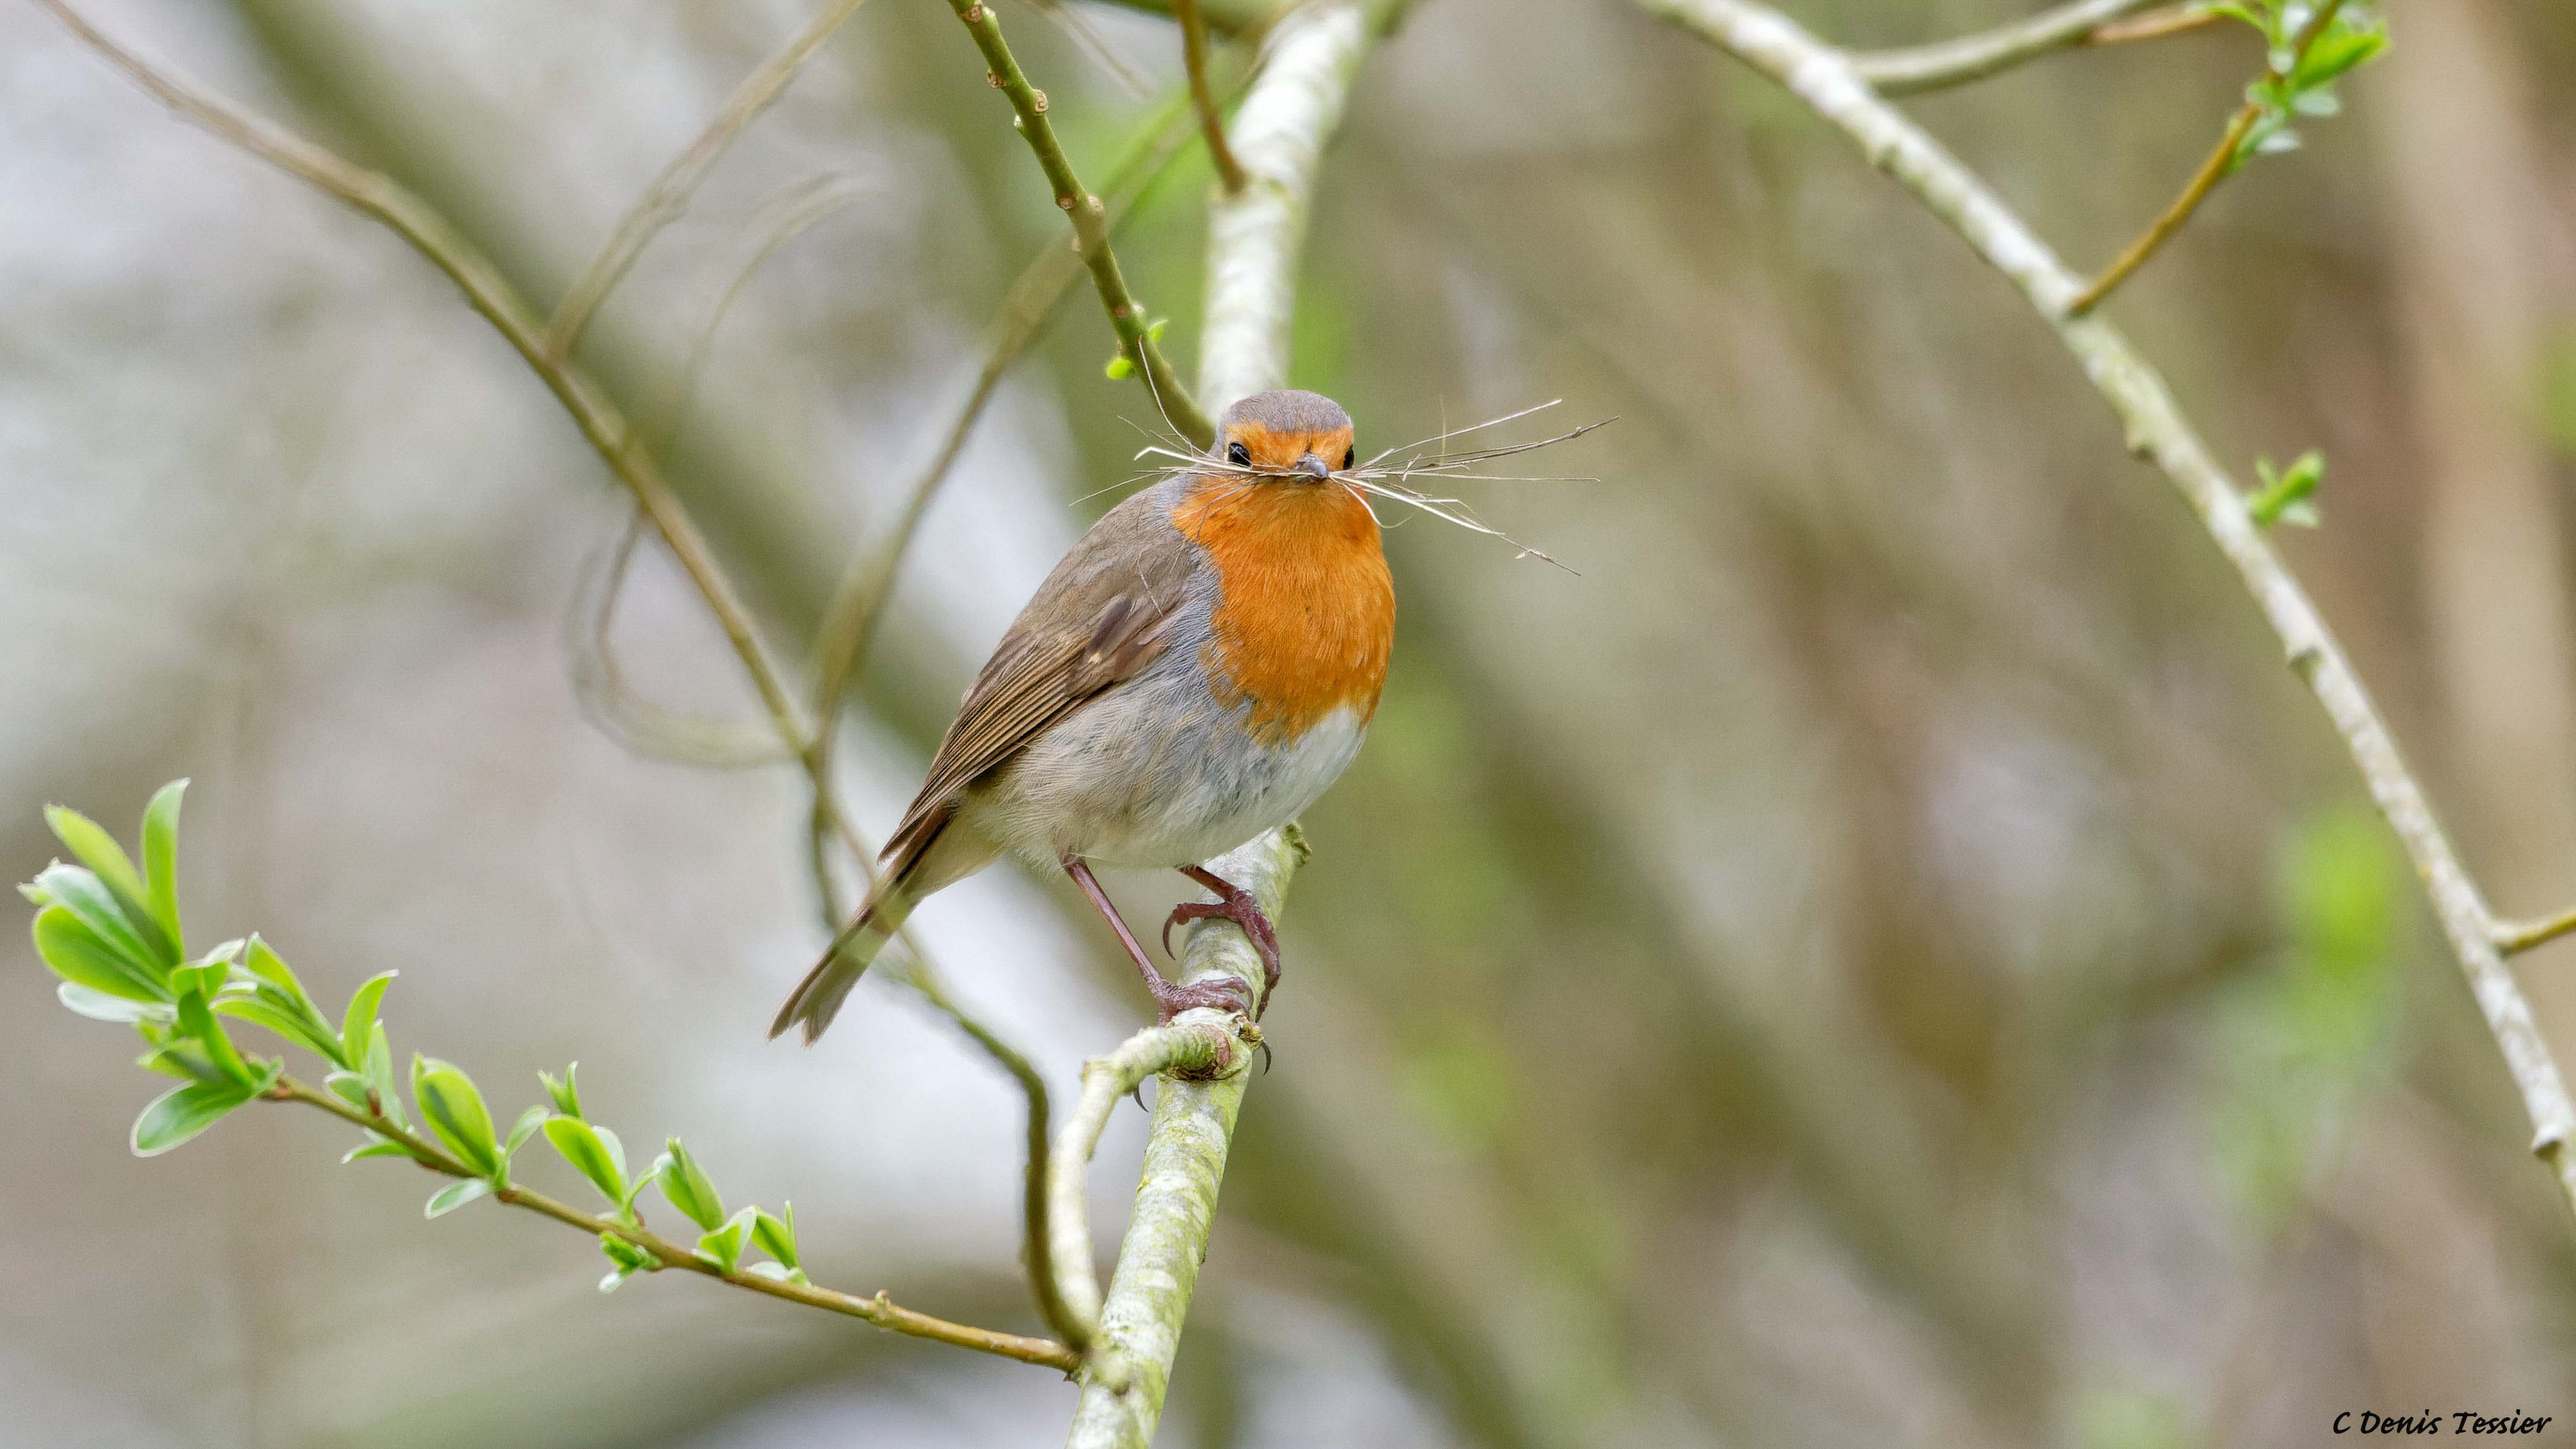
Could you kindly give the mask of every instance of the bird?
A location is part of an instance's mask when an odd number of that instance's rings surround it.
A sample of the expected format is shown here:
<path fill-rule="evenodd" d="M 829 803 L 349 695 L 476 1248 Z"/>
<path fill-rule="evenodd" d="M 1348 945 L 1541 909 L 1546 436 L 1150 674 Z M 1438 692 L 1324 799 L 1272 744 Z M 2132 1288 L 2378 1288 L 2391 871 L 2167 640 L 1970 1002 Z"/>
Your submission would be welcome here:
<path fill-rule="evenodd" d="M 1159 1022 L 1201 1005 L 1257 1016 L 1247 983 L 1226 976 L 1185 985 L 1164 980 L 1093 874 L 1092 863 L 1176 869 L 1217 897 L 1176 906 L 1162 928 L 1217 917 L 1241 925 L 1265 965 L 1264 1007 L 1281 971 L 1276 931 L 1249 892 L 1206 869 L 1205 862 L 1297 817 L 1321 797 L 1356 757 L 1380 699 L 1394 642 L 1395 596 L 1377 521 L 1356 485 L 1354 425 L 1341 405 L 1315 392 L 1276 389 L 1243 397 L 1221 415 L 1212 447 L 1116 505 L 1078 539 L 1025 605 L 969 687 L 917 793 L 885 844 L 876 887 L 775 1016 L 771 1039 L 799 1026 L 808 1045 L 819 1039 L 862 974 L 923 899 L 1010 854 L 1067 874 L 1108 924 L 1156 1001 Z"/>

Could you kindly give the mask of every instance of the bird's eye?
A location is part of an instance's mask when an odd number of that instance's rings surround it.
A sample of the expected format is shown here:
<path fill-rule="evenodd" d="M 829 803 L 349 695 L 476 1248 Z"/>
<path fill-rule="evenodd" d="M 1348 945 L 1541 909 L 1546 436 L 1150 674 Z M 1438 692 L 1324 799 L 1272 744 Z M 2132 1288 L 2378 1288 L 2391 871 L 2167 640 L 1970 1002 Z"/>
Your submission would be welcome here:
<path fill-rule="evenodd" d="M 1354 464 L 1356 455 L 1354 447 L 1348 447 L 1340 466 L 1344 470 L 1349 470 Z"/>
<path fill-rule="evenodd" d="M 1228 461 L 1237 466 L 1249 466 L 1251 461 L 1248 449 L 1243 443 L 1237 442 L 1230 445 L 1227 452 Z"/>

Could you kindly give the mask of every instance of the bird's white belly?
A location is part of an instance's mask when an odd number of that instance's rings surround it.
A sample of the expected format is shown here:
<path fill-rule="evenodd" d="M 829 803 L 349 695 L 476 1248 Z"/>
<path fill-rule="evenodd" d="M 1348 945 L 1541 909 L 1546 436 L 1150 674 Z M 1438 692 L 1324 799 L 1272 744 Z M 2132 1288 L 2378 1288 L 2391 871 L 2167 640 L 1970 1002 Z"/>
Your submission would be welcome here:
<path fill-rule="evenodd" d="M 1244 727 L 1241 711 L 1216 707 L 1198 680 L 1174 672 L 1096 700 L 1049 732 L 962 802 L 965 823 L 1023 857 L 1050 864 L 1069 855 L 1120 865 L 1170 867 L 1206 861 L 1294 818 L 1319 799 L 1356 756 L 1366 729 L 1358 710 L 1338 707 L 1296 739 L 1280 745 L 1263 744 Z"/>

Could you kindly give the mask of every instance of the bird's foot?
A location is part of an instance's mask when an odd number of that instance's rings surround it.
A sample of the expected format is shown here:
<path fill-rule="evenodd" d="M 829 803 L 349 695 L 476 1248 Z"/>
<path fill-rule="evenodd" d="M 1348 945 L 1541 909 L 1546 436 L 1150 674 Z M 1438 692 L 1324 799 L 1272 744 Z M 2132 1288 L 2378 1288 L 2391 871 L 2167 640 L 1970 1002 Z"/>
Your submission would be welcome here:
<path fill-rule="evenodd" d="M 1196 1008 L 1206 1007 L 1249 1018 L 1254 1015 L 1249 984 L 1237 977 L 1222 974 L 1187 983 L 1176 984 L 1163 980 L 1157 973 L 1147 983 L 1157 1003 L 1157 1025 L 1167 1025 L 1181 1012 Z"/>
<path fill-rule="evenodd" d="M 1200 867 L 1181 867 L 1182 872 L 1220 897 L 1216 902 L 1185 902 L 1175 907 L 1164 923 L 1161 940 L 1167 955 L 1172 953 L 1169 938 L 1172 927 L 1191 921 L 1222 918 L 1231 921 L 1243 930 L 1264 964 L 1265 982 L 1262 997 L 1264 1009 L 1270 994 L 1277 988 L 1281 973 L 1281 956 L 1274 928 L 1251 893 Z"/>

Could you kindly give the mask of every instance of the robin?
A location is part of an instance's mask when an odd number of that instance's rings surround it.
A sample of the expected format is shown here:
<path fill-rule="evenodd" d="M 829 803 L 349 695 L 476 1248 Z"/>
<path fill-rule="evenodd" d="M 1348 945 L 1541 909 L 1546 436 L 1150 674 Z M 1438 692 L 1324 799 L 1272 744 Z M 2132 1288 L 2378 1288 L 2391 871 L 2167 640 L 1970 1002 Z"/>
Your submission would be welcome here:
<path fill-rule="evenodd" d="M 1395 600 L 1377 523 L 1356 485 L 1353 422 L 1337 403 L 1314 393 L 1282 389 L 1246 397 L 1223 414 L 1215 449 L 1110 509 L 1053 569 L 974 680 L 913 801 L 888 841 L 878 888 L 780 1009 L 769 1035 L 800 1025 L 809 1044 L 829 1025 L 851 987 L 920 900 L 1011 853 L 1065 870 L 1111 927 L 1157 1001 L 1160 1021 L 1196 1005 L 1249 1011 L 1246 987 L 1232 978 L 1185 987 L 1164 981 L 1093 875 L 1090 862 L 1177 869 L 1218 898 L 1175 907 L 1163 927 L 1217 917 L 1242 926 L 1265 965 L 1264 1003 L 1281 969 L 1275 931 L 1250 894 L 1200 864 L 1298 816 L 1322 795 L 1355 757 L 1379 699 L 1391 652 Z"/>

